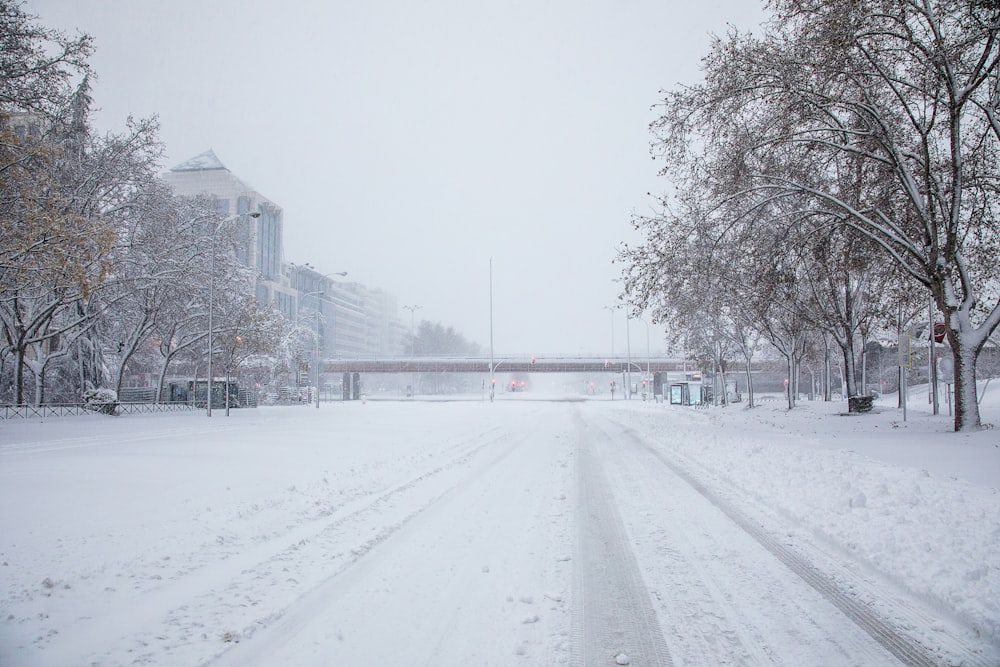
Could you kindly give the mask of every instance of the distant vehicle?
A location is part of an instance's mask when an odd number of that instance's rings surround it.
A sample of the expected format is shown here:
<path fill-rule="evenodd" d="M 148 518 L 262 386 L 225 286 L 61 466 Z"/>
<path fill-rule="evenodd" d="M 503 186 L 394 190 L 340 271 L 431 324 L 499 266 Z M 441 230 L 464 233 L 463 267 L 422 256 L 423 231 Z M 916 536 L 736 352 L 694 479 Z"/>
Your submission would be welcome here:
<path fill-rule="evenodd" d="M 527 388 L 527 380 L 523 378 L 517 377 L 512 377 L 507 386 L 507 390 L 510 392 L 524 392 Z"/>

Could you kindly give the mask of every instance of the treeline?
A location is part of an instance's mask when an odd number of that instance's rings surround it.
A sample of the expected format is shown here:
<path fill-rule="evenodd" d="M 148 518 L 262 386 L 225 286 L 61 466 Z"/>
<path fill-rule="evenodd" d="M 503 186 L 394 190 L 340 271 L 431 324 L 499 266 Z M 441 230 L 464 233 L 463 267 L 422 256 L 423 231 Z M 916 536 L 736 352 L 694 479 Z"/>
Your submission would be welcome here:
<path fill-rule="evenodd" d="M 88 392 L 100 388 L 121 389 L 125 375 L 145 375 L 157 387 L 168 374 L 206 376 L 210 309 L 217 376 L 243 366 L 264 377 L 281 371 L 302 344 L 300 332 L 289 330 L 276 311 L 258 309 L 253 297 L 253 276 L 234 260 L 232 220 L 222 217 L 213 201 L 177 197 L 157 175 L 162 151 L 156 119 L 129 119 L 123 132 L 98 136 L 89 124 L 92 39 L 84 34 L 72 38 L 43 26 L 12 0 L 0 0 L 0 29 L 4 53 L 0 61 L 0 403 L 78 402 Z"/>
<path fill-rule="evenodd" d="M 483 351 L 479 345 L 469 341 L 460 333 L 450 326 L 424 320 L 420 322 L 417 331 L 411 334 L 405 349 L 416 356 L 436 356 L 473 357 L 481 355 Z"/>
<path fill-rule="evenodd" d="M 716 39 L 703 60 L 703 81 L 665 93 L 652 129 L 654 157 L 672 188 L 653 213 L 633 218 L 644 241 L 621 250 L 627 298 L 637 312 L 648 309 L 713 367 L 723 367 L 726 358 L 748 362 L 766 346 L 775 347 L 788 360 L 789 406 L 794 406 L 798 369 L 803 362 L 838 367 L 851 396 L 865 372 L 862 350 L 875 336 L 902 335 L 934 316 L 939 320 L 954 363 L 955 430 L 980 427 L 976 379 L 977 358 L 1000 321 L 1000 44 L 1000 4 L 983 0 L 769 0 L 770 19 L 759 36 L 734 32 Z M 926 341 L 929 334 L 926 324 L 918 334 Z"/>

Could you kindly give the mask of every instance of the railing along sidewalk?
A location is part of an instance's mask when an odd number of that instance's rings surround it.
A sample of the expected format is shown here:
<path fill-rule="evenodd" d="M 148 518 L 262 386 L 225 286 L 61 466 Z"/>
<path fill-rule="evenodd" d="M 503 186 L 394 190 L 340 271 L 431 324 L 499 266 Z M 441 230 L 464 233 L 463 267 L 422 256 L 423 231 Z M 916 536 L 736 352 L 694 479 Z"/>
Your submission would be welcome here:
<path fill-rule="evenodd" d="M 40 406 L 26 405 L 6 405 L 0 406 L 0 419 L 17 419 L 42 418 L 60 416 L 76 416 L 86 414 L 136 414 L 187 411 L 197 409 L 194 404 L 177 402 L 168 403 L 116 402 L 112 413 L 102 406 L 83 404 L 45 404 Z"/>

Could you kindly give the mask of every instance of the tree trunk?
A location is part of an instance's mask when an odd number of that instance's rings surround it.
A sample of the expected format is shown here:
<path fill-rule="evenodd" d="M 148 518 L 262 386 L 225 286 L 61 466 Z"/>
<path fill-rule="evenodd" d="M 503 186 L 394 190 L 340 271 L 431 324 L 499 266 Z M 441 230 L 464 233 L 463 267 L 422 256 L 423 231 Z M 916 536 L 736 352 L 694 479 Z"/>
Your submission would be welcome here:
<path fill-rule="evenodd" d="M 790 410 L 795 407 L 794 392 L 793 386 L 795 374 L 795 355 L 793 353 L 786 356 L 787 366 L 787 376 L 785 385 L 786 387 L 786 394 L 788 409 Z"/>
<path fill-rule="evenodd" d="M 955 432 L 977 430 L 981 425 L 979 407 L 977 397 L 976 370 L 976 364 L 980 348 L 958 345 L 957 335 L 952 342 L 954 359 L 955 414 L 954 427 Z"/>
<path fill-rule="evenodd" d="M 849 344 L 843 349 L 844 363 L 844 376 L 847 394 L 848 398 L 858 395 L 856 377 L 856 367 L 853 352 L 853 344 Z"/>
<path fill-rule="evenodd" d="M 861 395 L 869 395 L 867 380 L 867 355 L 865 342 L 863 338 L 862 342 L 861 361 Z"/>
<path fill-rule="evenodd" d="M 24 394 L 24 373 L 25 363 L 24 359 L 25 353 L 25 348 L 23 344 L 18 343 L 14 350 L 14 388 L 15 392 L 14 401 L 14 405 L 25 405 Z"/>
<path fill-rule="evenodd" d="M 721 396 L 722 405 L 725 407 L 729 406 L 728 394 L 727 379 L 726 371 L 722 370 L 720 365 L 720 374 L 722 391 Z"/>
<path fill-rule="evenodd" d="M 83 355 L 82 340 L 78 339 L 76 344 L 77 364 L 78 367 L 80 388 L 79 390 L 81 399 L 86 390 L 85 385 L 86 378 L 85 373 L 85 369 Z"/>
<path fill-rule="evenodd" d="M 35 386 L 34 395 L 35 393 L 34 405 L 38 407 L 42 406 L 44 399 L 44 374 L 45 367 L 43 364 L 35 374 Z"/>
<path fill-rule="evenodd" d="M 118 357 L 118 362 L 115 371 L 115 391 L 117 396 L 120 396 L 124 379 L 124 371 L 131 358 L 134 354 L 137 346 L 131 342 L 126 348 L 119 352 Z"/>
<path fill-rule="evenodd" d="M 832 401 L 832 375 L 830 345 L 829 336 L 824 336 L 824 361 L 823 384 L 823 391 L 824 401 L 828 402 Z"/>
<path fill-rule="evenodd" d="M 162 389 L 169 364 L 174 354 L 169 353 L 165 358 L 160 368 L 157 385 L 155 393 L 155 403 L 159 405 L 162 401 Z"/>
<path fill-rule="evenodd" d="M 794 396 L 793 400 L 795 405 L 797 405 L 797 401 L 800 391 L 799 389 L 800 385 L 801 363 L 804 355 L 800 356 L 796 353 L 795 363 L 794 386 Z"/>
<path fill-rule="evenodd" d="M 977 327 L 973 325 L 969 312 L 970 308 L 966 302 L 966 307 L 951 311 L 946 320 L 947 324 L 946 334 L 953 352 L 955 395 L 955 413 L 954 428 L 956 432 L 977 430 L 981 427 L 976 376 L 976 366 L 979 355 L 990 334 L 995 330 L 1000 319 L 1000 310 L 994 309 L 987 320 Z M 945 312 L 950 312 L 941 307 L 939 302 L 939 309 Z"/>

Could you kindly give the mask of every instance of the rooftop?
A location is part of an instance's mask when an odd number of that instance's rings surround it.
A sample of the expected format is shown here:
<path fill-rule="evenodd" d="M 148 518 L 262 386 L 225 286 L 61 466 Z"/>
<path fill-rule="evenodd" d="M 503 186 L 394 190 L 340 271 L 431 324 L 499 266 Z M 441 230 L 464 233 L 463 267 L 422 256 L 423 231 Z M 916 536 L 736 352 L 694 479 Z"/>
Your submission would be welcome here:
<path fill-rule="evenodd" d="M 171 172 L 194 171 L 221 170 L 228 170 L 216 155 L 212 149 L 210 149 L 170 169 Z"/>

